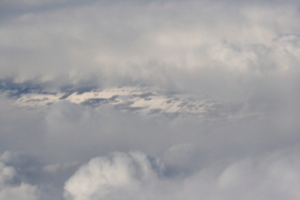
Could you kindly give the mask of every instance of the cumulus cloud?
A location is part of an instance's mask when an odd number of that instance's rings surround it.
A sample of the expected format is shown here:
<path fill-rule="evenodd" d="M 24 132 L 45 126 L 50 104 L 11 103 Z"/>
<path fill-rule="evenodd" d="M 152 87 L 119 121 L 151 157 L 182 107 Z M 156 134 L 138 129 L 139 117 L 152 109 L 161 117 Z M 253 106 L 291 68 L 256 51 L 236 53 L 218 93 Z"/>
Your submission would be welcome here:
<path fill-rule="evenodd" d="M 132 152 L 127 154 L 123 153 L 115 153 L 107 157 L 101 157 L 92 159 L 88 164 L 81 167 L 71 179 L 69 179 L 65 186 L 65 195 L 66 199 L 74 199 L 78 200 L 89 199 L 125 199 L 140 198 L 139 194 L 136 193 L 143 187 L 157 187 L 156 182 L 160 177 L 163 172 L 163 165 L 156 159 L 139 152 Z"/>
<path fill-rule="evenodd" d="M 297 189 L 299 182 L 300 175 L 297 169 L 300 163 L 297 154 L 297 148 L 288 148 L 290 149 L 281 150 L 258 156 L 254 156 L 227 163 L 220 162 L 218 167 L 213 163 L 207 167 L 198 169 L 197 173 L 183 178 L 175 178 L 164 173 L 167 169 L 162 169 L 162 163 L 158 164 L 156 160 L 142 153 L 130 152 L 132 153 L 114 153 L 107 157 L 101 157 L 92 159 L 89 163 L 81 167 L 65 184 L 65 195 L 66 199 L 74 200 L 89 199 L 130 199 L 134 198 L 145 199 L 178 199 L 187 198 L 224 199 L 241 198 L 246 199 L 261 198 L 269 200 L 290 199 L 298 199 L 300 195 Z"/>

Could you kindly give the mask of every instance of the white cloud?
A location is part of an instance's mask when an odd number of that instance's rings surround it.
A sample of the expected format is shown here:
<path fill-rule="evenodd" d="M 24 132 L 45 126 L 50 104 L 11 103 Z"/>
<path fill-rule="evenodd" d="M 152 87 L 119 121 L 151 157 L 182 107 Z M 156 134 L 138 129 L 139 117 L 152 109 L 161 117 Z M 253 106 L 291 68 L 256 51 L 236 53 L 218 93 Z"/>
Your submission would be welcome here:
<path fill-rule="evenodd" d="M 76 173 L 76 174 L 67 181 L 65 187 L 65 195 L 66 199 L 82 200 L 95 199 L 126 199 L 139 198 L 139 194 L 136 193 L 143 187 L 155 187 L 155 184 L 163 172 L 163 166 L 159 161 L 142 153 L 136 152 L 132 152 L 127 154 L 123 153 L 115 153 L 107 157 L 101 157 L 92 159 L 88 164 L 81 167 Z"/>
<path fill-rule="evenodd" d="M 215 162 L 205 168 L 199 169 L 197 173 L 183 178 L 177 178 L 166 176 L 159 178 L 158 174 L 164 171 L 156 171 L 162 168 L 153 167 L 153 160 L 141 153 L 116 153 L 109 156 L 92 159 L 89 163 L 83 166 L 66 182 L 65 189 L 65 199 L 72 200 L 113 199 L 129 199 L 136 198 L 148 200 L 155 199 L 193 199 L 202 198 L 215 200 L 218 199 L 256 199 L 275 200 L 288 199 L 295 200 L 299 198 L 300 194 L 297 188 L 300 178 L 300 174 L 297 169 L 300 167 L 300 161 L 297 155 L 297 148 L 288 148 L 290 149 L 276 151 L 266 154 L 228 162 L 220 162 L 218 167 Z"/>

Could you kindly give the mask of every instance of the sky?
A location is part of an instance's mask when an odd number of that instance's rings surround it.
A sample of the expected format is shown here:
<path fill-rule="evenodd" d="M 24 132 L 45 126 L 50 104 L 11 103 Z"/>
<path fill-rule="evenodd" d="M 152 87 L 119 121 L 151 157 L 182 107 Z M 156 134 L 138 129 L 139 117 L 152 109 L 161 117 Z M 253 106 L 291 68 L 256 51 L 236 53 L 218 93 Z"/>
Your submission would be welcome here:
<path fill-rule="evenodd" d="M 300 199 L 300 193 L 297 187 L 300 183 L 300 137 L 299 132 L 300 102 L 300 24 L 300 2 L 295 0 L 139 0 L 86 0 L 0 0 L 0 80 L 9 80 L 20 85 L 30 83 L 53 92 L 67 86 L 82 87 L 90 85 L 100 88 L 144 85 L 158 87 L 166 94 L 173 92 L 192 95 L 205 95 L 219 102 L 227 102 L 242 105 L 243 112 L 252 114 L 233 120 L 220 119 L 214 120 L 201 120 L 190 117 L 169 119 L 163 116 L 147 116 L 122 112 L 109 105 L 96 109 L 64 101 L 53 104 L 43 111 L 19 108 L 14 99 L 0 92 L 0 200 L 18 199 L 23 200 L 163 200 L 202 199 L 207 200 L 256 199 L 273 200 Z"/>

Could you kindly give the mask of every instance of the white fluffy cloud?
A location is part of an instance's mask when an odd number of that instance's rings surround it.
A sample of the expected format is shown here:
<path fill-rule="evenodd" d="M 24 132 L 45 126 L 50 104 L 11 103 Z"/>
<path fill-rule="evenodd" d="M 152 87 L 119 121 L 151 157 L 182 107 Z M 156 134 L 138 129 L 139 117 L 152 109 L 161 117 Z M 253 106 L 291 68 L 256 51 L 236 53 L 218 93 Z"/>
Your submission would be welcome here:
<path fill-rule="evenodd" d="M 156 159 L 139 152 L 132 152 L 127 154 L 123 153 L 115 153 L 107 157 L 101 157 L 92 159 L 88 164 L 81 167 L 72 178 L 69 179 L 65 186 L 65 195 L 66 199 L 82 200 L 93 199 L 125 199 L 140 198 L 141 196 L 140 190 L 143 190 L 143 187 L 157 187 L 156 183 L 160 179 L 163 172 L 163 165 Z"/>
<path fill-rule="evenodd" d="M 217 200 L 215 199 L 254 199 L 277 200 L 289 199 L 294 200 L 299 199 L 300 194 L 297 188 L 300 180 L 300 172 L 297 170 L 300 166 L 300 161 L 297 155 L 298 149 L 290 148 L 291 149 L 277 151 L 259 156 L 254 156 L 247 158 L 226 163 L 213 164 L 198 170 L 195 174 L 182 178 L 175 178 L 164 173 L 165 171 L 157 161 L 142 153 L 133 152 L 128 154 L 122 153 L 114 153 L 107 157 L 101 157 L 92 159 L 89 163 L 83 166 L 66 182 L 65 189 L 65 197 L 69 200 L 120 199 L 130 199 L 135 198 L 148 200 L 161 199 L 195 199 L 200 198 Z"/>

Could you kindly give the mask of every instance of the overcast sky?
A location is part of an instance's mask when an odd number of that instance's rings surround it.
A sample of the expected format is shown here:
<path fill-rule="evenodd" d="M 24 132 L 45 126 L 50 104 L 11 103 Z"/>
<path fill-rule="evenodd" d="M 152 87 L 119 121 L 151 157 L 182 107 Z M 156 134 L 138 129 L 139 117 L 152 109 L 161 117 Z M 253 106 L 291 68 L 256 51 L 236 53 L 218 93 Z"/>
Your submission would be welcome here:
<path fill-rule="evenodd" d="M 276 200 L 299 200 L 300 168 L 300 125 L 298 121 L 300 114 L 300 23 L 300 2 L 291 0 L 147 0 L 86 0 L 0 0 L 0 80 L 10 79 L 19 84 L 29 81 L 55 91 L 64 86 L 93 84 L 100 88 L 107 88 L 115 86 L 135 86 L 143 84 L 158 87 L 165 92 L 175 91 L 187 94 L 205 95 L 219 102 L 239 103 L 244 111 L 254 115 L 231 121 L 219 119 L 213 121 L 190 118 L 167 119 L 162 116 L 145 116 L 120 112 L 109 105 L 95 109 L 67 102 L 54 103 L 44 112 L 22 109 L 14 104 L 14 99 L 0 94 L 0 200 L 125 200 L 129 199 L 148 200 L 190 200 L 197 199 L 212 200 L 253 199 Z"/>

